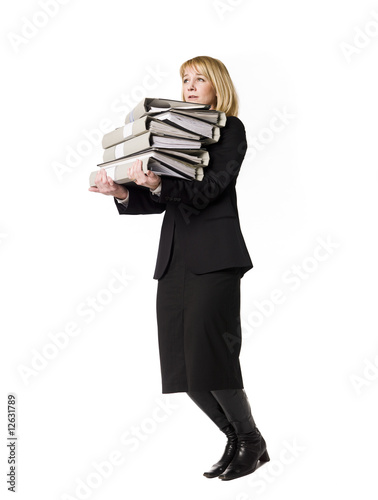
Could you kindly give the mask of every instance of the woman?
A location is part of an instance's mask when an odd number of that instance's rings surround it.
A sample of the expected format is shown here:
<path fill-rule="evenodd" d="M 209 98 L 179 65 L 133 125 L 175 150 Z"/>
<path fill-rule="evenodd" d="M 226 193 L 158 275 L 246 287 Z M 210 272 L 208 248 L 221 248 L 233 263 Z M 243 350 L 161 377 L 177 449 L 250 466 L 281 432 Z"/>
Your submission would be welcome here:
<path fill-rule="evenodd" d="M 237 117 L 238 109 L 237 95 L 227 69 L 221 61 L 207 56 L 201 56 L 184 62 L 179 70 L 182 80 L 182 101 L 209 104 L 210 108 L 225 112 L 228 119 L 218 142 L 209 146 L 210 161 L 202 181 L 183 180 L 170 177 L 162 178 L 149 171 L 146 175 L 142 170 L 142 163 L 139 159 L 129 168 L 128 175 L 136 184 L 118 185 L 101 168 L 96 177 L 96 186 L 89 190 L 113 196 L 120 214 L 151 214 L 165 211 L 154 278 L 158 280 L 157 305 L 158 339 L 163 393 L 184 392 L 200 407 L 228 438 L 223 457 L 204 474 L 208 478 L 218 477 L 223 480 L 230 480 L 250 474 L 256 469 L 257 463 L 269 461 L 265 442 L 255 424 L 244 388 L 239 361 L 241 342 L 240 313 L 240 278 L 253 266 L 240 229 L 235 188 L 237 178 L 247 147 L 244 125 Z"/>

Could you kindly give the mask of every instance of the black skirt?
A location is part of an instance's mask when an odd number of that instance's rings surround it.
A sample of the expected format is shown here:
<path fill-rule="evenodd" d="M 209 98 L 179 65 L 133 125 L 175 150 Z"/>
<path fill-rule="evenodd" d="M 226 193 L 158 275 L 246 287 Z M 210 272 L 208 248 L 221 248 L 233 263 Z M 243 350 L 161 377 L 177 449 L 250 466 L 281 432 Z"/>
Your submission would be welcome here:
<path fill-rule="evenodd" d="M 231 268 L 204 274 L 194 274 L 186 268 L 183 257 L 183 250 L 175 236 L 169 266 L 163 277 L 158 281 L 157 296 L 157 312 L 158 338 L 162 383 L 162 393 L 228 389 L 243 389 L 243 383 L 239 359 L 241 344 L 240 303 L 240 280 L 242 274 L 240 268 Z"/>

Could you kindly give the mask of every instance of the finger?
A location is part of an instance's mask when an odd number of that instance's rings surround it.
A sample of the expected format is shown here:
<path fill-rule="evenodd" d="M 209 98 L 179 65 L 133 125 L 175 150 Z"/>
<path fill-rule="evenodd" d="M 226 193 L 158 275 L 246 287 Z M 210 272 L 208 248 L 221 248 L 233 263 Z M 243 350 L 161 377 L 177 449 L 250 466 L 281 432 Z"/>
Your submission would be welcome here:
<path fill-rule="evenodd" d="M 101 169 L 101 182 L 102 180 L 103 184 L 107 184 L 108 183 L 108 179 L 107 174 L 105 169 Z"/>
<path fill-rule="evenodd" d="M 149 171 L 148 170 L 148 174 L 151 180 L 155 181 L 158 180 L 159 176 L 154 173 L 155 172 Z"/>
<path fill-rule="evenodd" d="M 135 182 L 136 181 L 134 180 L 139 178 L 138 175 L 140 171 L 138 167 L 138 159 L 137 161 L 133 163 L 133 164 L 128 170 L 128 177 Z"/>
<path fill-rule="evenodd" d="M 97 172 L 95 182 L 97 186 L 101 186 L 103 184 L 104 178 L 104 169 L 100 169 L 100 170 L 101 171 Z"/>
<path fill-rule="evenodd" d="M 99 170 L 96 174 L 95 179 L 95 183 L 98 184 L 98 183 L 101 179 L 101 170 Z"/>
<path fill-rule="evenodd" d="M 131 167 L 128 168 L 128 176 L 131 180 L 133 178 L 134 174 L 134 166 L 135 162 Z"/>
<path fill-rule="evenodd" d="M 142 171 L 142 164 L 141 160 L 136 160 L 133 164 L 131 168 L 132 170 L 133 175 L 135 176 Z"/>

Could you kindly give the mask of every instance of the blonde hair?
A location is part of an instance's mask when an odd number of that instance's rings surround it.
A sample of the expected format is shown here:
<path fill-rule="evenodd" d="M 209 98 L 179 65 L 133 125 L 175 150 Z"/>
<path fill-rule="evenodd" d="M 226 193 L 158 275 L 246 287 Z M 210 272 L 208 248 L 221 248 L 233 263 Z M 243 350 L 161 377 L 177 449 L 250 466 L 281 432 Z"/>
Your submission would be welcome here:
<path fill-rule="evenodd" d="M 233 83 L 226 67 L 220 60 L 207 56 L 198 56 L 188 60 L 181 65 L 180 72 L 181 79 L 183 79 L 186 69 L 191 68 L 207 77 L 215 90 L 217 100 L 215 108 L 219 111 L 225 112 L 226 116 L 238 116 L 238 97 Z M 184 96 L 182 92 L 182 100 L 184 100 Z"/>

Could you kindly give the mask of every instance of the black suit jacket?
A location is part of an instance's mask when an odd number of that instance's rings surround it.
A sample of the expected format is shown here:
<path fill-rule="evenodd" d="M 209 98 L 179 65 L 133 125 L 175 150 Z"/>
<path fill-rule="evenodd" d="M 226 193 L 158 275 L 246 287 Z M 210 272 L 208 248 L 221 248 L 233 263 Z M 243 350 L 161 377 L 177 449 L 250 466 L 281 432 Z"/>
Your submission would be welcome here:
<path fill-rule="evenodd" d="M 196 274 L 201 274 L 232 267 L 241 268 L 242 275 L 253 267 L 240 227 L 235 186 L 237 177 L 247 148 L 246 136 L 244 126 L 239 118 L 231 116 L 227 118 L 226 126 L 221 129 L 221 135 L 218 142 L 207 147 L 210 155 L 209 165 L 204 168 L 204 177 L 202 181 L 183 180 L 169 177 L 162 177 L 162 187 L 160 196 L 153 195 L 149 189 L 131 184 L 127 186 L 130 192 L 129 203 L 127 208 L 114 199 L 120 214 L 148 214 L 165 212 L 162 226 L 154 279 L 160 279 L 166 270 L 170 255 L 174 231 L 184 251 L 185 262 L 189 270 Z"/>

